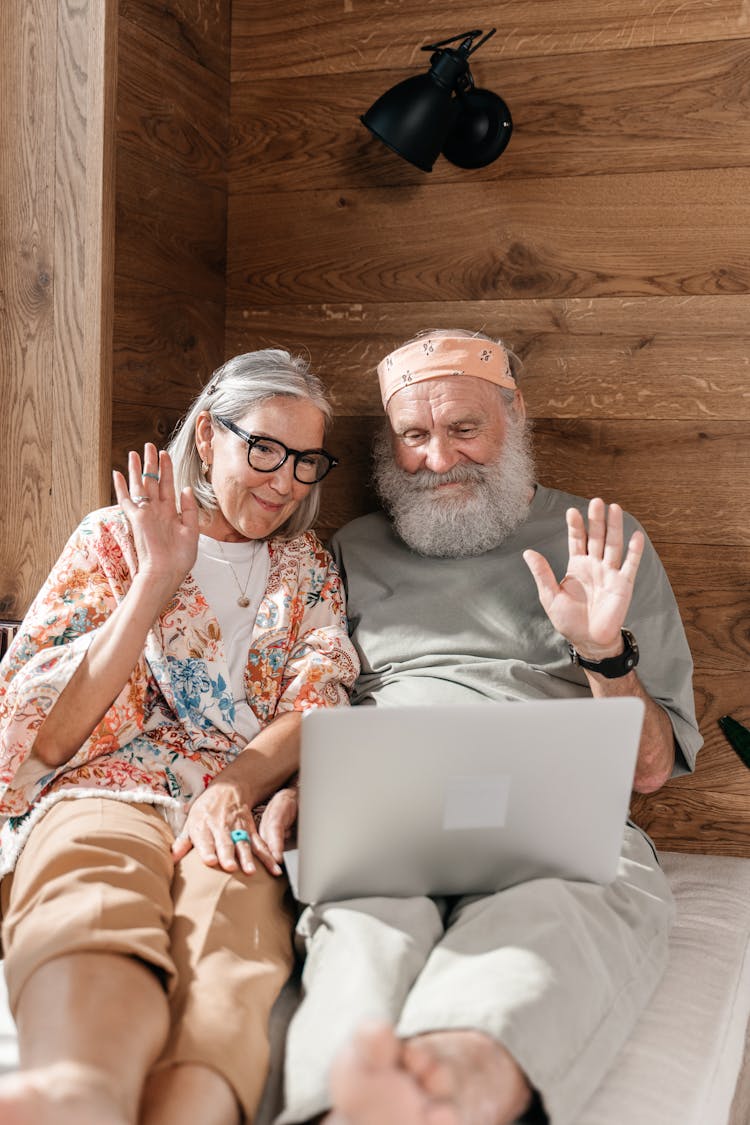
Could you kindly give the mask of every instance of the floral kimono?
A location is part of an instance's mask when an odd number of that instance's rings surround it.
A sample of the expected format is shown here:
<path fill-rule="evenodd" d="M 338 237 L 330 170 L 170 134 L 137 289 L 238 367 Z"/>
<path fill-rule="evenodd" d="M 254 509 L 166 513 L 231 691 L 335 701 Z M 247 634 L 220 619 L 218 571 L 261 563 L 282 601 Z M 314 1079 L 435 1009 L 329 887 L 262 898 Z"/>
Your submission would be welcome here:
<path fill-rule="evenodd" d="M 82 660 L 97 630 L 125 595 L 138 566 L 131 528 L 120 509 L 108 508 L 89 514 L 72 536 L 29 611 L 0 669 L 0 876 L 10 871 L 32 826 L 48 807 L 61 798 L 102 795 L 160 805 L 176 833 L 184 822 L 189 805 L 246 744 L 233 730 L 234 706 L 220 626 L 190 573 L 148 632 L 141 657 L 121 692 L 90 736 L 68 762 L 52 769 L 31 755 L 36 734 Z M 359 669 L 357 656 L 348 638 L 341 586 L 334 564 L 314 534 L 308 532 L 292 540 L 269 540 L 270 568 L 267 587 L 257 615 L 245 673 L 246 696 L 262 728 L 282 712 L 345 704 Z"/>

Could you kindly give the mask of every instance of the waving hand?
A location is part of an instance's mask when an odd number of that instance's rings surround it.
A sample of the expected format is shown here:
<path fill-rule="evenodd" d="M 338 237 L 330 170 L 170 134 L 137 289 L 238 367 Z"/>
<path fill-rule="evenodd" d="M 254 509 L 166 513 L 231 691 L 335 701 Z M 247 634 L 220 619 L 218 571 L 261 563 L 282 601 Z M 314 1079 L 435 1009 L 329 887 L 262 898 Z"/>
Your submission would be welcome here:
<path fill-rule="evenodd" d="M 632 597 L 634 582 L 644 547 L 644 534 L 637 530 L 631 537 L 623 560 L 623 513 L 619 505 L 611 504 L 607 513 L 603 500 L 597 498 L 590 501 L 588 512 L 588 532 L 582 515 L 575 507 L 567 510 L 569 560 L 565 577 L 558 583 L 546 559 L 536 551 L 528 550 L 523 556 L 535 580 L 541 604 L 554 627 L 586 658 L 596 661 L 622 652 L 621 632 Z"/>

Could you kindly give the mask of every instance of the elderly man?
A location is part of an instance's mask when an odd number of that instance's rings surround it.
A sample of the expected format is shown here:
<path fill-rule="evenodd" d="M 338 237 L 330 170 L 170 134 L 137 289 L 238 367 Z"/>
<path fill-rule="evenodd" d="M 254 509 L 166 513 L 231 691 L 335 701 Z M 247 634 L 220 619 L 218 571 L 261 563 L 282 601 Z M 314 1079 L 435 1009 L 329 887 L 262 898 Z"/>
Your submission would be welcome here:
<path fill-rule="evenodd" d="M 515 362 L 501 343 L 460 332 L 436 332 L 417 338 L 385 357 L 378 370 L 388 427 L 376 443 L 376 483 L 386 512 L 355 520 L 333 539 L 346 585 L 351 635 L 363 662 L 353 704 L 393 705 L 627 695 L 643 699 L 645 714 L 634 782 L 637 792 L 654 792 L 672 775 L 692 768 L 701 740 L 695 719 L 691 684 L 692 662 L 669 582 L 645 534 L 616 504 L 584 500 L 535 484 L 523 400 L 514 375 Z M 298 931 L 307 948 L 303 1001 L 289 1031 L 284 1122 L 325 1121 L 358 1125 L 496 1125 L 545 1114 L 551 1125 L 570 1125 L 609 1068 L 664 971 L 672 906 L 669 889 L 647 837 L 628 823 L 617 878 L 607 886 L 540 879 L 496 894 L 454 900 L 368 899 L 308 907 Z"/>

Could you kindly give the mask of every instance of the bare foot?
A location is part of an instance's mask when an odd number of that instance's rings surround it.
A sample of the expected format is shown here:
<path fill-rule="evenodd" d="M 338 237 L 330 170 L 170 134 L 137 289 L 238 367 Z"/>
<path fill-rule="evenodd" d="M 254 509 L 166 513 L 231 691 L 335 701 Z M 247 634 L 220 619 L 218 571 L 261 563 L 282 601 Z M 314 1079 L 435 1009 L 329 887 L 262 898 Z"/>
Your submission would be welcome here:
<path fill-rule="evenodd" d="M 94 1076 L 84 1068 L 69 1064 L 62 1063 L 42 1069 L 21 1071 L 0 1078 L 0 1121 L 5 1125 L 129 1125 L 126 1117 Z"/>
<path fill-rule="evenodd" d="M 362 1030 L 334 1064 L 331 1076 L 333 1111 L 325 1120 L 326 1125 L 391 1125 L 395 1121 L 402 1125 L 509 1125 L 529 1107 L 531 1092 L 523 1073 L 506 1050 L 486 1035 L 473 1031 L 445 1031 L 419 1036 L 402 1045 L 388 1025 L 377 1024 Z"/>

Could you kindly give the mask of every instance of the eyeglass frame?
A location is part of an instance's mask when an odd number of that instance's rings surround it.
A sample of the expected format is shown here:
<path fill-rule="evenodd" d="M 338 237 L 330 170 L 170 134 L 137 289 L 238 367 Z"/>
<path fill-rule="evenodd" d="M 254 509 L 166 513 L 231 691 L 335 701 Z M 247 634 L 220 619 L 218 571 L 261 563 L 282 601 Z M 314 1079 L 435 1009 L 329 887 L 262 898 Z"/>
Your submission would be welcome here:
<path fill-rule="evenodd" d="M 292 457 L 294 462 L 293 469 L 294 478 L 297 482 L 310 487 L 321 482 L 328 474 L 334 468 L 339 464 L 339 459 L 330 454 L 324 448 L 314 448 L 303 450 L 296 450 L 286 446 L 283 442 L 268 435 L 257 435 L 249 433 L 224 416 L 214 415 L 215 420 L 246 442 L 248 447 L 247 452 L 248 465 L 254 471 L 264 473 L 272 473 L 277 471 Z M 281 461 L 275 466 L 269 469 L 258 468 L 250 463 L 250 454 L 255 444 L 265 441 L 272 442 L 284 449 L 284 455 Z M 311 454 L 321 455 L 327 459 L 329 464 L 322 476 L 313 481 L 303 481 L 297 475 L 297 469 L 300 458 Z"/>

